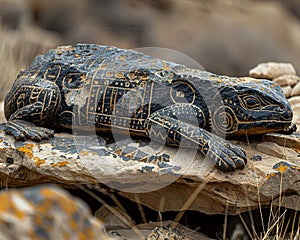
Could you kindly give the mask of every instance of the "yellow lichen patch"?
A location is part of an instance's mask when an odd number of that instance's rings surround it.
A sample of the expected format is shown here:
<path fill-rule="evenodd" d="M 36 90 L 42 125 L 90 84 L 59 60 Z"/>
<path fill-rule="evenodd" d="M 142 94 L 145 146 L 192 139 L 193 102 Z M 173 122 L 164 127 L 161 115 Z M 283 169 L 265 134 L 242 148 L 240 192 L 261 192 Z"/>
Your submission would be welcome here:
<path fill-rule="evenodd" d="M 87 229 L 85 233 L 87 237 L 87 239 L 91 239 L 95 238 L 95 232 L 93 231 L 93 227 L 92 229 L 91 227 Z M 95 228 L 95 229 L 99 226 L 94 225 L 96 226 L 94 226 Z"/>
<path fill-rule="evenodd" d="M 281 173 L 283 173 L 289 169 L 289 166 L 281 164 L 279 164 L 279 166 L 274 170 L 276 170 Z"/>
<path fill-rule="evenodd" d="M 76 231 L 78 227 L 78 225 L 76 221 L 75 220 L 71 220 L 69 221 L 70 227 L 73 231 Z"/>
<path fill-rule="evenodd" d="M 80 240 L 87 240 L 87 238 L 85 234 L 85 233 L 82 232 L 78 234 L 80 235 L 78 236 Z"/>
<path fill-rule="evenodd" d="M 32 158 L 33 157 L 33 153 L 32 151 L 34 144 L 30 143 L 25 144 L 27 145 L 18 148 L 16 149 L 24 153 L 28 158 Z"/>
<path fill-rule="evenodd" d="M 6 210 L 9 209 L 15 206 L 13 204 L 7 196 L 2 194 L 1 196 L 0 194 L 0 203 L 1 201 L 0 208 L 0 213 L 8 211 Z"/>
<path fill-rule="evenodd" d="M 35 220 L 35 225 L 37 226 L 41 226 L 43 223 L 43 219 L 41 215 L 35 215 L 34 222 Z"/>
<path fill-rule="evenodd" d="M 70 239 L 71 237 L 70 238 L 70 233 L 68 231 L 64 230 L 63 233 L 63 239 Z"/>
<path fill-rule="evenodd" d="M 76 213 L 78 209 L 75 203 L 74 203 L 69 199 L 65 196 L 56 191 L 54 191 L 51 189 L 42 189 L 40 193 L 45 199 L 45 203 L 44 201 L 43 206 L 45 206 L 49 205 L 49 206 L 48 210 L 51 207 L 53 207 L 53 204 L 59 205 L 60 208 L 70 216 Z"/>
<path fill-rule="evenodd" d="M 44 164 L 45 162 L 45 160 L 38 157 L 34 157 L 33 159 L 34 159 L 36 166 L 37 167 L 39 168 L 41 164 Z"/>
<path fill-rule="evenodd" d="M 3 139 L 0 139 L 0 143 L 3 142 Z"/>
<path fill-rule="evenodd" d="M 76 204 L 72 201 L 70 199 L 64 198 L 60 198 L 62 199 L 58 199 L 59 205 L 62 210 L 69 216 L 71 216 L 77 213 L 78 213 L 78 208 Z"/>
<path fill-rule="evenodd" d="M 14 202 L 12 201 L 11 200 L 11 199 L 15 193 L 10 193 L 6 194 L 0 195 L 0 213 L 4 213 L 8 212 L 12 215 L 18 218 L 18 219 L 22 219 L 25 217 L 25 213 L 15 206 Z M 21 195 L 20 197 L 22 197 Z"/>
<path fill-rule="evenodd" d="M 40 195 L 41 195 L 45 197 L 45 199 L 52 199 L 54 195 L 55 197 L 57 194 L 57 192 L 52 190 L 51 188 L 44 188 L 40 190 Z"/>
<path fill-rule="evenodd" d="M 84 151 L 84 150 L 79 153 L 81 156 L 88 156 L 89 152 L 88 154 L 88 151 Z"/>
<path fill-rule="evenodd" d="M 61 161 L 63 162 L 52 163 L 51 166 L 54 167 L 63 167 L 67 165 L 68 163 L 68 161 Z"/>
<path fill-rule="evenodd" d="M 61 161 L 63 162 L 58 162 L 57 165 L 59 167 L 63 167 L 67 165 L 68 163 L 68 161 Z"/>
<path fill-rule="evenodd" d="M 272 177 L 276 176 L 276 173 L 270 173 L 272 174 L 268 174 L 266 178 L 269 179 Z"/>

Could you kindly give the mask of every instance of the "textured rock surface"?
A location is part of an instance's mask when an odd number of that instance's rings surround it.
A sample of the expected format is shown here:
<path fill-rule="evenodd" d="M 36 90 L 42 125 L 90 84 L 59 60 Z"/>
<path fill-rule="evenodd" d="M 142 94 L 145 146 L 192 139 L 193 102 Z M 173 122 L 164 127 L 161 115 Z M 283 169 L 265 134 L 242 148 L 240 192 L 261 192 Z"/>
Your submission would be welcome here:
<path fill-rule="evenodd" d="M 292 90 L 291 94 L 292 98 L 294 96 L 299 96 L 300 94 L 300 82 L 298 82 L 294 87 Z"/>
<path fill-rule="evenodd" d="M 192 230 L 179 224 L 171 221 L 165 221 L 161 222 L 154 222 L 147 224 L 141 224 L 137 225 L 135 229 L 129 229 L 131 228 L 123 229 L 119 229 L 108 231 L 109 234 L 112 239 L 124 240 L 129 239 L 133 239 L 156 240 L 163 240 L 167 239 L 178 240 L 209 240 L 211 239 L 200 233 Z"/>
<path fill-rule="evenodd" d="M 283 87 L 282 88 L 283 92 L 286 98 L 289 98 L 291 95 L 292 90 L 293 90 L 291 86 L 285 86 Z"/>
<path fill-rule="evenodd" d="M 298 76 L 294 75 L 282 75 L 278 77 L 273 79 L 273 81 L 277 83 L 278 84 L 283 87 L 285 86 L 289 86 L 294 87 L 300 80 L 300 78 Z"/>
<path fill-rule="evenodd" d="M 106 239 L 100 222 L 93 217 L 89 211 L 87 205 L 80 200 L 72 198 L 68 193 L 53 185 L 48 186 L 41 186 L 16 190 L 3 190 L 0 194 L 0 239 L 10 240 L 19 239 L 95 239 Z"/>
<path fill-rule="evenodd" d="M 273 62 L 269 62 L 267 63 L 263 63 L 259 64 L 255 67 L 249 71 L 250 78 L 251 77 L 255 78 L 259 78 L 272 79 L 277 78 L 284 75 L 294 75 L 297 73 L 296 72 L 292 64 L 288 63 L 281 63 Z"/>
<path fill-rule="evenodd" d="M 261 203 L 267 205 L 284 193 L 289 192 L 284 199 L 286 206 L 293 209 L 300 209 L 294 203 L 294 198 L 299 197 L 298 183 L 300 178 L 299 157 L 283 159 L 262 152 L 255 150 L 254 141 L 250 146 L 243 142 L 234 142 L 246 148 L 249 163 L 245 169 L 231 173 L 225 173 L 215 169 L 210 162 L 203 160 L 203 156 L 197 155 L 194 161 L 189 150 L 165 147 L 159 151 L 167 154 L 171 158 L 167 161 L 156 160 L 150 163 L 139 162 L 118 156 L 109 149 L 103 146 L 103 141 L 98 143 L 88 137 L 75 137 L 75 143 L 72 136 L 67 134 L 58 134 L 51 141 L 39 144 L 28 142 L 16 142 L 10 137 L 2 133 L 0 135 L 0 179 L 8 186 L 16 186 L 31 185 L 43 182 L 57 182 L 68 185 L 85 184 L 92 186 L 101 183 L 118 190 L 120 194 L 158 211 L 172 211 L 190 209 L 212 214 L 217 213 L 224 213 L 227 206 L 229 214 L 235 214 L 257 208 L 259 204 L 259 193 Z M 277 144 L 290 148 L 296 152 L 300 151 L 300 142 L 298 137 L 289 136 L 289 144 L 283 145 L 279 142 Z M 273 142 L 277 139 L 283 139 L 281 135 L 275 134 L 270 136 Z M 280 188 L 281 177 L 286 183 Z M 290 151 L 282 147 L 283 151 Z M 134 147 L 134 142 L 129 146 Z M 135 147 L 139 147 L 138 142 Z M 148 146 L 139 146 L 143 148 Z"/>

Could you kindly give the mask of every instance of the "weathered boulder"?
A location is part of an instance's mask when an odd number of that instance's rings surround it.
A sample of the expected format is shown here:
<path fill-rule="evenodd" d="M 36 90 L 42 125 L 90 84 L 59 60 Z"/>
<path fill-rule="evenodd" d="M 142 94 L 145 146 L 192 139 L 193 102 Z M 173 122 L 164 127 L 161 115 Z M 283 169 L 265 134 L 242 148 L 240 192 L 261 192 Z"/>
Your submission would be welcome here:
<path fill-rule="evenodd" d="M 98 220 L 91 215 L 87 206 L 82 200 L 76 199 L 63 190 L 53 185 L 47 186 L 39 186 L 16 190 L 4 190 L 0 192 L 0 239 L 12 240 L 17 239 L 23 240 L 28 239 L 106 239 L 106 235 L 103 230 L 102 226 Z"/>
<path fill-rule="evenodd" d="M 300 95 L 300 82 L 298 82 L 294 87 L 292 90 L 291 95 L 291 97 L 298 96 Z"/>
<path fill-rule="evenodd" d="M 292 158 L 283 159 L 282 156 L 285 152 L 300 151 L 300 139 L 296 136 L 287 136 L 291 139 L 288 145 L 276 140 L 286 137 L 280 134 L 267 135 L 271 138 L 264 141 L 275 142 L 281 146 L 282 151 L 278 154 L 257 150 L 258 141 L 252 140 L 250 144 L 240 141 L 233 141 L 247 150 L 248 163 L 245 169 L 240 171 L 225 173 L 214 168 L 213 164 L 205 159 L 195 151 L 188 149 L 164 147 L 156 148 L 155 144 L 149 146 L 142 142 L 123 142 L 127 150 L 140 148 L 144 151 L 156 150 L 151 162 L 147 162 L 130 160 L 130 154 L 126 156 L 119 156 L 113 145 L 104 146 L 105 140 L 92 136 L 79 136 L 67 134 L 56 134 L 54 139 L 40 143 L 26 142 L 18 142 L 1 132 L 0 137 L 0 178 L 8 187 L 38 184 L 44 182 L 57 182 L 72 186 L 79 184 L 87 184 L 92 187 L 104 184 L 108 187 L 116 190 L 122 195 L 158 211 L 176 211 L 189 209 L 211 214 L 222 213 L 235 214 L 255 209 L 262 205 L 269 205 L 281 196 L 285 196 L 282 204 L 289 208 L 299 210 L 299 206 L 295 204 L 295 199 L 299 198 L 300 158 L 294 154 Z"/>
<path fill-rule="evenodd" d="M 283 92 L 286 98 L 289 98 L 291 95 L 292 90 L 293 90 L 291 86 L 285 86 L 283 87 L 282 88 Z"/>
<path fill-rule="evenodd" d="M 137 225 L 134 229 L 132 228 L 114 229 L 116 230 L 107 231 L 111 239 L 122 240 L 133 239 L 156 240 L 163 240 L 167 239 L 180 240 L 208 240 L 212 239 L 196 231 L 190 229 L 180 224 L 170 221 L 163 221 L 161 222 L 153 222 L 145 224 L 141 224 Z"/>
<path fill-rule="evenodd" d="M 281 75 L 281 76 L 274 78 L 273 81 L 280 85 L 282 87 L 288 86 L 293 87 L 299 82 L 300 82 L 300 80 L 299 76 L 293 75 Z"/>
<path fill-rule="evenodd" d="M 294 75 L 297 73 L 296 72 L 292 64 L 290 63 L 266 62 L 268 63 L 261 63 L 249 71 L 249 76 L 255 78 L 262 78 L 269 79 L 271 80 L 279 77 L 285 75 Z"/>

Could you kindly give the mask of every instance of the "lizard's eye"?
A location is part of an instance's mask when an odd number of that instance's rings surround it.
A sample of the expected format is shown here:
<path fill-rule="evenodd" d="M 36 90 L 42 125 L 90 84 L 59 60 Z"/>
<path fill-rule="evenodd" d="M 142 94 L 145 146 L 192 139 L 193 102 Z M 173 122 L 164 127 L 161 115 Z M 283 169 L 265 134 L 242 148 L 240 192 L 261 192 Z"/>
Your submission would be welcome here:
<path fill-rule="evenodd" d="M 245 107 L 249 109 L 256 109 L 261 107 L 262 105 L 261 101 L 256 97 L 254 96 L 245 96 L 241 99 Z"/>

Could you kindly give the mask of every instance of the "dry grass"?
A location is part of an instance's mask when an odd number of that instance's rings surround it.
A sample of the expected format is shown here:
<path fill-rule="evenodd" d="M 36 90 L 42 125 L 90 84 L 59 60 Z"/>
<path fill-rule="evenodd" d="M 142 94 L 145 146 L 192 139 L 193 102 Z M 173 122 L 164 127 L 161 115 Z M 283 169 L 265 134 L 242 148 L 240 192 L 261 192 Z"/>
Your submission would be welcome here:
<path fill-rule="evenodd" d="M 3 28 L 0 21 L 0 123 L 6 121 L 3 112 L 3 101 L 7 92 L 9 91 L 18 73 L 21 69 L 26 67 L 36 55 L 41 54 L 45 52 L 50 48 L 54 47 L 59 44 L 59 40 L 56 40 L 55 34 L 50 33 L 39 30 L 33 27 L 28 27 L 17 30 L 11 30 Z"/>
<path fill-rule="evenodd" d="M 38 29 L 34 27 L 27 26 L 17 30 L 11 30 L 3 28 L 0 21 L 0 87 L 0 101 L 3 101 L 6 94 L 10 88 L 19 71 L 23 68 L 27 66 L 36 55 L 41 54 L 48 50 L 50 48 L 54 47 L 59 44 L 59 38 L 55 34 L 43 31 Z"/>
<path fill-rule="evenodd" d="M 0 23 L 0 78 L 0 82 L 1 86 L 0 91 L 0 100 L 3 101 L 6 93 L 8 91 L 12 84 L 17 74 L 21 67 L 23 67 L 25 63 L 25 55 L 24 51 L 20 51 L 19 56 L 16 56 L 16 52 L 15 48 L 16 48 L 14 41 L 16 40 L 12 33 L 2 28 Z"/>

